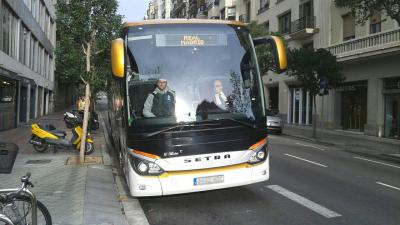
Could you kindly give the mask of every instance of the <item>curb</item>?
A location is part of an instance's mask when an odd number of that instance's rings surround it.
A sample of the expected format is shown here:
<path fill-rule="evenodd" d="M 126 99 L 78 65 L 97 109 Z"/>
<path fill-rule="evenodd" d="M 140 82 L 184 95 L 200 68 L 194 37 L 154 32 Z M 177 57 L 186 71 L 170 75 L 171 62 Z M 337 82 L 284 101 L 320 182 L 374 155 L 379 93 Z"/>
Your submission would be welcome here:
<path fill-rule="evenodd" d="M 147 218 L 137 198 L 131 197 L 129 191 L 127 191 L 123 182 L 123 177 L 121 180 L 121 175 L 118 174 L 118 170 L 115 166 L 111 158 L 110 153 L 110 149 L 114 149 L 109 141 L 109 136 L 107 128 L 106 128 L 104 120 L 100 112 L 99 117 L 102 125 L 105 141 L 106 146 L 104 146 L 106 150 L 104 152 L 107 156 L 107 161 L 114 169 L 113 173 L 115 184 L 117 188 L 117 193 L 119 197 L 120 202 L 126 218 L 129 224 L 140 225 L 149 225 Z M 106 163 L 106 159 L 104 159 L 104 164 Z"/>

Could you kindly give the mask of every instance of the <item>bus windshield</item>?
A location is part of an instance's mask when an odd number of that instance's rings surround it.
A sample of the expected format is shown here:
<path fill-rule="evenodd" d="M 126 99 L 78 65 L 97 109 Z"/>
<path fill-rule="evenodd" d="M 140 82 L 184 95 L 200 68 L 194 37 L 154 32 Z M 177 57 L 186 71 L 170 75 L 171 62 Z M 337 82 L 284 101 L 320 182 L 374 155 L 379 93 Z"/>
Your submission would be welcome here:
<path fill-rule="evenodd" d="M 253 124 L 265 120 L 265 110 L 260 77 L 253 45 L 249 32 L 243 27 L 220 24 L 170 24 L 168 25 L 149 25 L 130 27 L 126 39 L 129 64 L 127 71 L 127 85 L 129 108 L 130 126 L 140 123 L 151 124 L 166 124 L 171 125 L 218 120 L 224 119 Z"/>

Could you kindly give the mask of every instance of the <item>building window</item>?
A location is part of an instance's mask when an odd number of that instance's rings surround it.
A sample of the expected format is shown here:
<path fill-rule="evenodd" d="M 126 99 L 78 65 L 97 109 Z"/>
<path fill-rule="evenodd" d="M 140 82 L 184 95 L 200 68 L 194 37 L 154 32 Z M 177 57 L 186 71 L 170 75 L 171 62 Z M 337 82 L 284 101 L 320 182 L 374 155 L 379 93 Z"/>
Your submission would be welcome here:
<path fill-rule="evenodd" d="M 267 21 L 266 23 L 265 21 L 264 28 L 265 26 L 265 30 L 268 34 L 270 32 L 270 28 L 269 21 Z"/>
<path fill-rule="evenodd" d="M 347 15 L 342 16 L 343 24 L 343 41 L 345 41 L 350 40 L 355 38 L 355 21 L 354 17 L 350 14 L 345 14 Z"/>
<path fill-rule="evenodd" d="M 236 18 L 236 7 L 228 7 L 227 15 L 227 19 L 230 20 L 235 20 Z"/>
<path fill-rule="evenodd" d="M 22 24 L 21 23 L 20 30 L 20 36 L 19 51 L 20 49 L 19 56 L 19 60 L 22 64 L 26 65 L 29 63 L 27 63 L 29 43 L 28 34 L 29 36 L 29 30 Z"/>
<path fill-rule="evenodd" d="M 37 0 L 32 0 L 31 9 L 32 15 L 35 16 L 33 17 L 37 19 L 38 18 L 37 15 Z"/>
<path fill-rule="evenodd" d="M 223 8 L 220 12 L 220 18 L 224 20 L 226 18 L 225 13 L 225 8 Z"/>
<path fill-rule="evenodd" d="M 18 27 L 18 20 L 16 16 L 7 5 L 6 5 L 4 1 L 1 7 L 1 11 L 0 9 L 2 24 L 1 22 L 0 37 L 0 50 L 7 54 L 17 60 L 18 52 L 17 53 L 19 37 L 18 34 L 19 25 Z"/>
<path fill-rule="evenodd" d="M 31 34 L 30 49 L 30 68 L 35 71 L 37 72 L 37 42 L 38 42 L 36 38 L 32 35 Z"/>
<path fill-rule="evenodd" d="M 279 25 L 279 31 L 281 34 L 285 34 L 290 32 L 291 20 L 291 12 L 288 12 L 278 17 Z"/>
<path fill-rule="evenodd" d="M 374 12 L 371 18 L 370 19 L 370 34 L 372 34 L 376 33 L 381 32 L 381 14 L 378 12 Z"/>
<path fill-rule="evenodd" d="M 381 32 L 381 24 L 380 22 L 378 23 L 374 23 L 370 25 L 370 33 L 372 34 L 376 33 Z"/>
<path fill-rule="evenodd" d="M 31 0 L 24 0 L 25 5 L 29 8 L 27 9 L 31 9 Z"/>
<path fill-rule="evenodd" d="M 0 46 L 0 50 L 7 54 L 9 54 L 10 51 L 9 46 L 9 42 L 10 24 L 9 26 L 10 20 L 10 11 L 7 5 L 6 6 L 4 2 L 0 5 L 1 7 L 0 14 L 1 12 L 1 22 L 2 20 L 1 28 L 0 39 L 1 41 Z"/>
<path fill-rule="evenodd" d="M 258 14 L 260 14 L 268 10 L 270 6 L 270 0 L 260 0 L 260 9 L 258 10 Z"/>

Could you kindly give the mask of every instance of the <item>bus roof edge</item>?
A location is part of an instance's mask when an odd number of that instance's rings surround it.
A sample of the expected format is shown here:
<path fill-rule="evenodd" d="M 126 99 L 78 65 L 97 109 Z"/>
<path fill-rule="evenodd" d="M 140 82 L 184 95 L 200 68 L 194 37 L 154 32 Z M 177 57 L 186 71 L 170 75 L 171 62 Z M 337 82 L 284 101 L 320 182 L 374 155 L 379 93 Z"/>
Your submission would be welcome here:
<path fill-rule="evenodd" d="M 223 24 L 241 26 L 245 26 L 245 24 L 239 21 L 222 20 L 210 19 L 166 19 L 162 20 L 146 20 L 135 22 L 126 22 L 123 24 L 123 28 L 138 26 L 146 25 L 161 24 Z"/>

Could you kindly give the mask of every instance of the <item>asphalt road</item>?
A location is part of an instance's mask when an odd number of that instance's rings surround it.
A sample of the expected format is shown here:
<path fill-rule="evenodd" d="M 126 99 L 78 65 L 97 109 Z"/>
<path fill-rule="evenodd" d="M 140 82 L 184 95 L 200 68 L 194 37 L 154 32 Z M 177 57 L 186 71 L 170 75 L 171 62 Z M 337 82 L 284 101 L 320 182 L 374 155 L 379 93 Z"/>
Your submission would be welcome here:
<path fill-rule="evenodd" d="M 294 224 L 298 225 L 315 224 L 321 225 L 325 224 L 386 225 L 400 225 L 400 165 L 349 153 L 330 147 L 322 146 L 288 138 L 284 136 L 271 136 L 271 158 L 270 162 L 271 177 L 269 181 L 241 187 L 197 193 L 161 197 L 141 198 L 139 200 L 151 225 L 158 225 L 225 224 L 229 225 L 240 224 L 268 224 L 275 225 L 282 224 L 287 225 Z"/>

